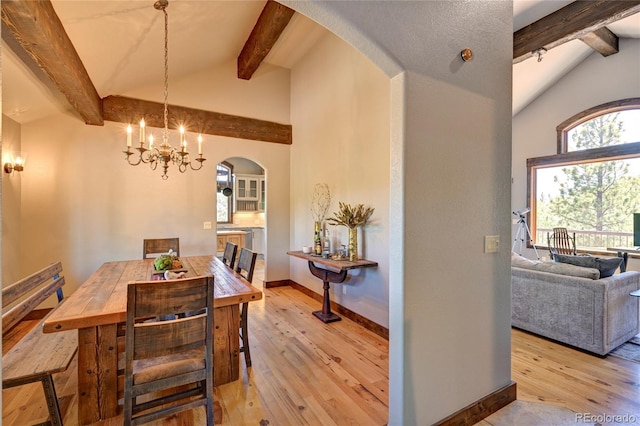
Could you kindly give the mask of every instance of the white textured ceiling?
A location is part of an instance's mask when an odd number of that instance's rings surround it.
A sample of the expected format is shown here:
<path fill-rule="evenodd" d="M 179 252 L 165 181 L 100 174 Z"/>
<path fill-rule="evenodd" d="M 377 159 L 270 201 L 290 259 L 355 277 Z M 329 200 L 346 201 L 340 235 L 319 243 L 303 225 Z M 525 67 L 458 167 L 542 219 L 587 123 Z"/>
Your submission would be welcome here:
<path fill-rule="evenodd" d="M 153 0 L 105 1 L 52 0 L 53 5 L 88 72 L 100 96 L 122 95 L 142 85 L 161 84 L 163 77 L 163 14 L 153 8 Z M 264 6 L 265 1 L 215 1 L 171 0 L 169 7 L 169 57 L 170 79 L 235 60 Z M 39 119 L 68 106 L 60 100 L 60 94 L 47 83 L 42 83 L 41 76 L 24 66 L 3 40 L 2 47 L 3 113 L 21 123 Z M 515 114 L 594 51 L 579 41 L 574 41 L 549 51 L 539 63 L 534 57 L 514 66 L 513 85 L 513 109 Z M 296 14 L 272 51 L 267 57 L 266 62 L 290 69 L 327 31 L 302 15 Z M 515 0 L 514 5 L 514 31 L 531 23 L 571 2 L 563 0 Z M 617 36 L 640 38 L 640 13 L 608 26 Z"/>

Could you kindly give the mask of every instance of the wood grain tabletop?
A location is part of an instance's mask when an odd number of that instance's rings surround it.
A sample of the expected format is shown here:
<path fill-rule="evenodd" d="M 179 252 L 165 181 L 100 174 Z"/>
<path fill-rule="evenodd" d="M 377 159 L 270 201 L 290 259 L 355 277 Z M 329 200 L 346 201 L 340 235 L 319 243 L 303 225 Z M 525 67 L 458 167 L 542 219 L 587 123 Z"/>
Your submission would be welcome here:
<path fill-rule="evenodd" d="M 153 259 L 106 262 L 83 283 L 74 293 L 69 296 L 44 320 L 43 332 L 54 332 L 126 322 L 127 286 L 130 281 L 141 281 L 152 280 L 154 274 Z M 262 299 L 262 292 L 234 271 L 229 268 L 216 257 L 212 255 L 202 256 L 180 257 L 187 277 L 209 274 L 214 275 L 214 307 L 221 307 Z"/>

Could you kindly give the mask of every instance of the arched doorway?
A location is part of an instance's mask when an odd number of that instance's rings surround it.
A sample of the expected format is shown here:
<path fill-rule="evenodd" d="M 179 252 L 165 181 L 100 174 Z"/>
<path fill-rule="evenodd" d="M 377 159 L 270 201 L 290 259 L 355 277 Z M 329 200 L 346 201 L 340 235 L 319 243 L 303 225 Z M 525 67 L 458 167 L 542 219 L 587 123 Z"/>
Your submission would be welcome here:
<path fill-rule="evenodd" d="M 249 159 L 240 157 L 229 157 L 217 165 L 216 181 L 217 187 L 217 232 L 219 236 L 227 236 L 240 243 L 238 247 L 244 247 L 252 250 L 258 254 L 258 259 L 254 275 L 253 284 L 262 287 L 265 267 L 266 239 L 266 218 L 267 204 L 266 189 L 267 185 L 265 169 L 255 162 Z"/>

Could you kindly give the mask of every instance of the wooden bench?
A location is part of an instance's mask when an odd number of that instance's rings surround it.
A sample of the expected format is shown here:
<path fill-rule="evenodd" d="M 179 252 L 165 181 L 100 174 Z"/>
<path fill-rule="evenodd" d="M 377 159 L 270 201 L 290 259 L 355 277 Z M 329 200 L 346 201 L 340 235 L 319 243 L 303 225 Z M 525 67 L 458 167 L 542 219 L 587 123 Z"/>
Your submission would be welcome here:
<path fill-rule="evenodd" d="M 46 334 L 42 332 L 42 319 L 39 324 L 31 330 L 2 357 L 2 379 L 3 389 L 39 381 L 42 383 L 50 418 L 48 424 L 62 425 L 62 419 L 53 381 L 52 374 L 64 371 L 68 368 L 78 349 L 77 331 L 73 330 Z M 60 274 L 62 270 L 61 262 L 57 262 L 7 287 L 2 290 L 2 324 L 3 336 L 14 326 L 22 320 L 51 295 L 56 293 L 60 304 L 63 300 L 62 287 L 66 281 Z"/>

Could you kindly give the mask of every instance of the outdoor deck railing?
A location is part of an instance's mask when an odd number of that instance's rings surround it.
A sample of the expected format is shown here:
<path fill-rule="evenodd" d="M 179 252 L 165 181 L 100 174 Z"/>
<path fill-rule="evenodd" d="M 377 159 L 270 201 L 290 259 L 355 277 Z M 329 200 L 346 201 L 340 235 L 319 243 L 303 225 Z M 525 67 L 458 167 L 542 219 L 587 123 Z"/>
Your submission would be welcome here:
<path fill-rule="evenodd" d="M 616 247 L 635 247 L 633 243 L 633 233 L 627 232 L 615 232 L 593 231 L 581 231 L 567 230 L 570 235 L 575 234 L 577 248 L 598 248 L 600 249 Z M 540 228 L 536 230 L 535 240 L 536 245 L 547 246 L 547 235 L 552 233 L 553 229 Z"/>

